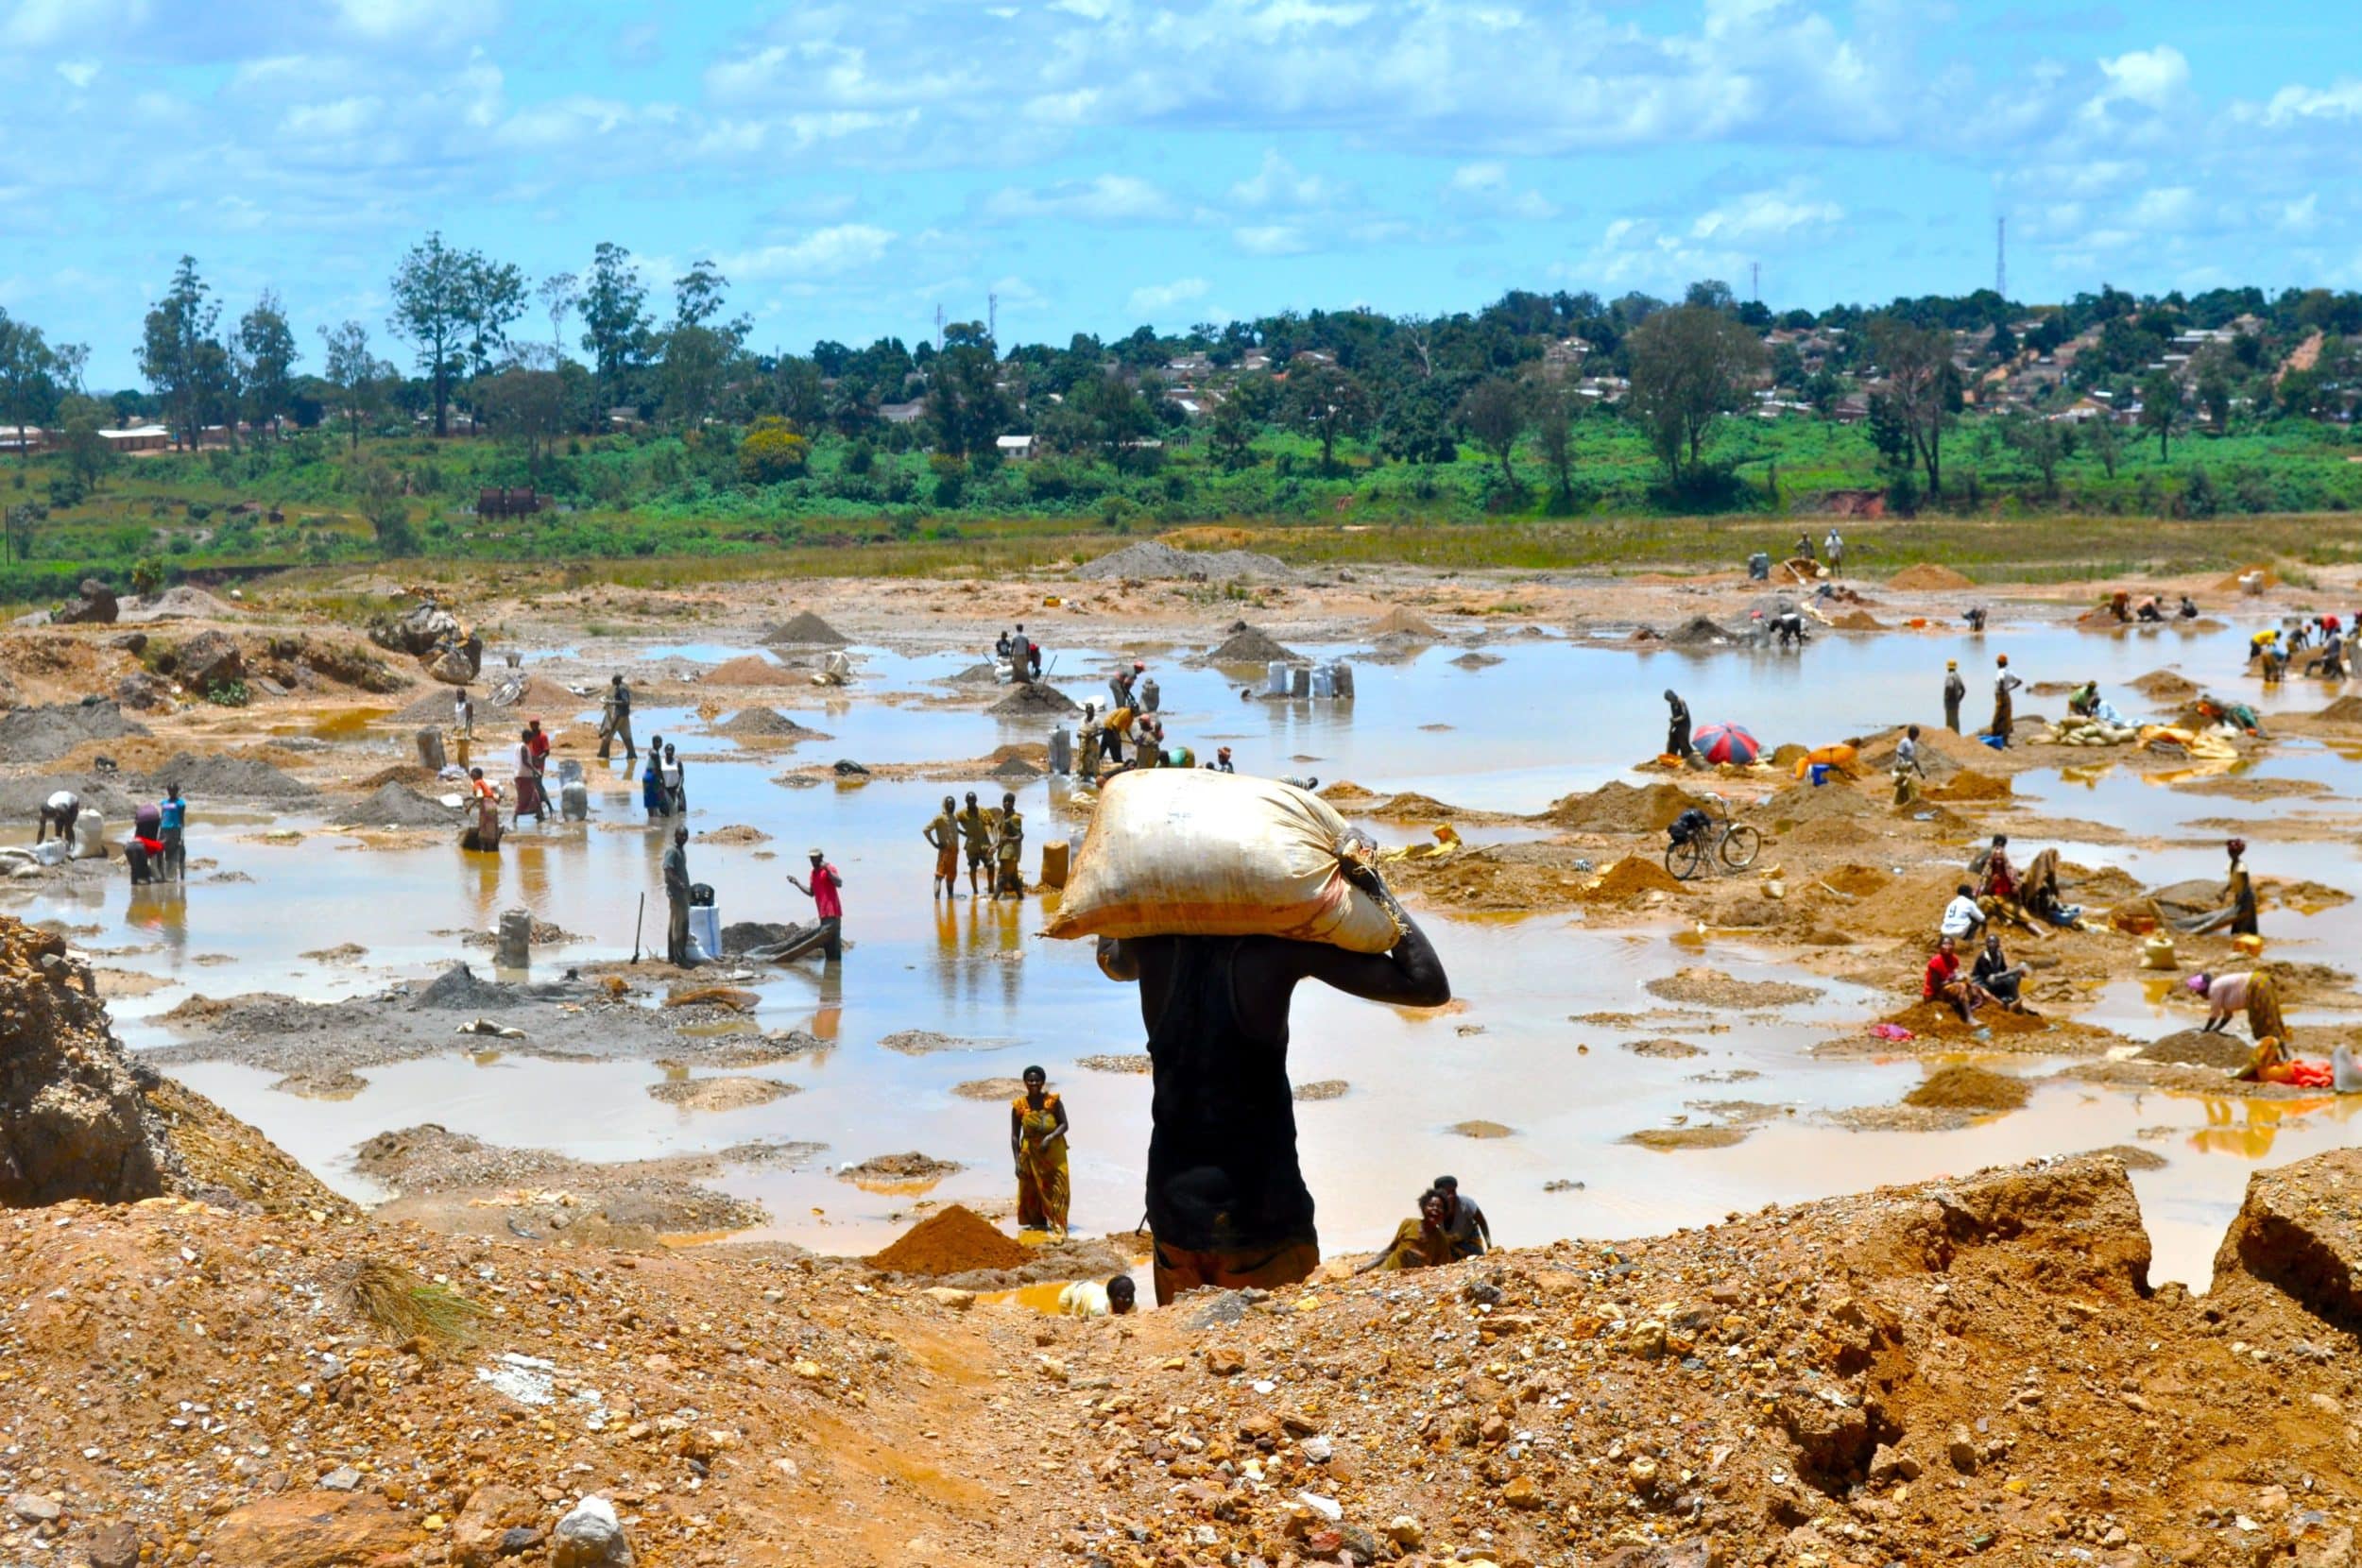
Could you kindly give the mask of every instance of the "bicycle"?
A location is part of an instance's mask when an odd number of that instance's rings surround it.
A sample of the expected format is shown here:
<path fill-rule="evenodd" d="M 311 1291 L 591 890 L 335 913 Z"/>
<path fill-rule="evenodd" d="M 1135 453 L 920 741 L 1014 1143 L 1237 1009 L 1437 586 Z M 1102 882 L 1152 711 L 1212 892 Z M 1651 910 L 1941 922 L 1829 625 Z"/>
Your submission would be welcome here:
<path fill-rule="evenodd" d="M 1712 820 L 1694 808 L 1683 817 L 1694 814 L 1702 820 L 1689 825 L 1688 832 L 1680 832 L 1683 819 L 1677 819 L 1673 831 L 1677 833 L 1664 854 L 1667 870 L 1679 880 L 1687 881 L 1705 874 L 1717 858 L 1729 872 L 1741 872 L 1753 864 L 1761 848 L 1761 834 L 1755 827 L 1731 819 L 1728 803 L 1716 796 L 1716 806 L 1722 815 L 1719 834 Z"/>

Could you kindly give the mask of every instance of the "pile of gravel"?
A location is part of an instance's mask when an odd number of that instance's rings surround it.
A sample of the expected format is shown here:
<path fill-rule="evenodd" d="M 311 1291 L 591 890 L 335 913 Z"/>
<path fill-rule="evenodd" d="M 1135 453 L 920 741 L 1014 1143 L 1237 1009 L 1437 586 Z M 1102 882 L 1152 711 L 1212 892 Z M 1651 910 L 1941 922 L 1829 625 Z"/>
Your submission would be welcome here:
<path fill-rule="evenodd" d="M 117 704 L 111 700 L 16 708 L 0 715 L 0 758 L 14 763 L 38 763 L 55 760 L 87 741 L 149 735 L 147 727 L 124 717 Z"/>
<path fill-rule="evenodd" d="M 1220 581 L 1249 577 L 1284 580 L 1293 577 L 1289 568 L 1275 557 L 1245 551 L 1185 552 L 1153 539 L 1127 546 L 1078 567 L 1073 575 L 1087 579 L 1199 579 Z"/>

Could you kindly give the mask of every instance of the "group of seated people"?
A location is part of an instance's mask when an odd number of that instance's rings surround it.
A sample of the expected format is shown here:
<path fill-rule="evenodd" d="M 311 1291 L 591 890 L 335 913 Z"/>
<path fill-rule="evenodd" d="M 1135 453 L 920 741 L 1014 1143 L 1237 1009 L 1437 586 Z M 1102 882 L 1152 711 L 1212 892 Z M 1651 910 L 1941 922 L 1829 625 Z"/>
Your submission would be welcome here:
<path fill-rule="evenodd" d="M 2027 966 L 2010 962 L 1996 926 L 2003 921 L 2033 933 L 2045 927 L 2071 928 L 2080 922 L 2080 909 L 2064 903 L 2061 895 L 2056 849 L 2044 850 L 2020 873 L 2010 857 L 2008 836 L 1996 833 L 1969 864 L 1976 880 L 1959 883 L 1940 920 L 1938 946 L 1923 975 L 1923 999 L 1948 1004 L 1964 1021 L 1971 1021 L 1977 1008 L 1991 1003 L 2011 1013 L 2029 1014 L 2022 994 Z M 1982 938 L 1972 967 L 1962 973 L 1960 945 Z"/>

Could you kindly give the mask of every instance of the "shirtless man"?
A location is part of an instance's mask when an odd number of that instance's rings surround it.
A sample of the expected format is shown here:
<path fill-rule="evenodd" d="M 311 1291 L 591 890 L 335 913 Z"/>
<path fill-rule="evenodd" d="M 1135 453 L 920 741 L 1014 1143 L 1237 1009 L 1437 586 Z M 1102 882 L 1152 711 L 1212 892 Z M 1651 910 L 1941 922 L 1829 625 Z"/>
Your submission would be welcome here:
<path fill-rule="evenodd" d="M 1172 936 L 1101 941 L 1099 964 L 1112 980 L 1139 982 L 1154 1082 L 1146 1202 L 1155 1240 L 1153 1270 L 1159 1305 L 1197 1287 L 1273 1288 L 1308 1278 L 1320 1262 L 1313 1201 L 1301 1174 L 1286 1060 L 1291 1001 L 1298 982 L 1314 979 L 1353 996 L 1392 1005 L 1435 1007 L 1450 1000 L 1449 980 L 1429 941 L 1372 869 L 1357 868 L 1354 880 L 1395 914 L 1403 933 L 1392 953 L 1365 956 L 1325 945 L 1268 937 L 1219 938 Z"/>

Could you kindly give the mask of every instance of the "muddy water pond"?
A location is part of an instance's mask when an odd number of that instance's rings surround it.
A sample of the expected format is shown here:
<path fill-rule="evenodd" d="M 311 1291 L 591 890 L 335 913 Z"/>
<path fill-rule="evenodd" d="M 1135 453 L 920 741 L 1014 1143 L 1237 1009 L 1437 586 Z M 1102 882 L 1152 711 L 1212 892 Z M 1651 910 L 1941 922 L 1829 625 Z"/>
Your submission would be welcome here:
<path fill-rule="evenodd" d="M 954 1090 L 1042 1064 L 1071 1112 L 1075 1228 L 1126 1231 L 1138 1220 L 1149 1080 L 1080 1064 L 1143 1048 L 1136 994 L 1100 977 L 1087 946 L 1040 939 L 1041 905 L 932 901 L 921 828 L 945 793 L 1017 793 L 1036 843 L 1079 832 L 1087 807 L 1063 780 L 992 776 L 781 782 L 788 771 L 844 758 L 870 765 L 981 758 L 1049 728 L 984 713 L 953 678 L 975 656 L 856 649 L 853 688 L 712 689 L 713 721 L 684 706 L 642 706 L 635 727 L 676 741 L 687 761 L 692 834 L 745 825 L 767 841 L 691 846 L 692 878 L 715 886 L 724 921 L 805 919 L 812 906 L 785 881 L 817 845 L 843 870 L 851 949 L 840 965 L 755 971 L 756 1030 L 810 1031 L 821 1048 L 756 1071 L 801 1092 L 732 1110 L 687 1110 L 647 1093 L 675 1073 L 650 1060 L 556 1060 L 478 1038 L 437 1055 L 367 1067 L 335 1098 L 299 1098 L 263 1068 L 221 1061 L 175 1068 L 357 1198 L 384 1196 L 351 1167 L 354 1149 L 375 1133 L 428 1120 L 487 1140 L 607 1161 L 778 1140 L 826 1144 L 809 1163 L 728 1169 L 715 1184 L 767 1206 L 772 1235 L 829 1252 L 869 1253 L 908 1221 L 920 1192 L 860 1187 L 836 1168 L 908 1150 L 960 1163 L 922 1198 L 1005 1204 L 1007 1110 Z M 1799 978 L 1743 941 L 1670 929 L 1598 930 L 1564 914 L 1429 920 L 1462 1000 L 1443 1014 L 1398 1014 L 1308 987 L 1297 1000 L 1292 1074 L 1344 1086 L 1296 1109 L 1305 1163 L 1330 1253 L 1381 1242 L 1431 1175 L 1455 1173 L 1505 1242 L 1654 1232 L 1758 1206 L 2051 1153 L 2126 1145 L 2163 1158 L 2133 1173 L 2158 1245 L 2157 1277 L 2200 1281 L 2250 1169 L 2352 1140 L 2353 1100 L 2262 1102 L 2048 1082 L 2026 1109 L 1938 1133 L 1860 1132 L 1831 1124 L 1832 1112 L 1892 1104 L 1936 1063 L 1814 1049 L 1859 1030 L 1880 1004 L 1868 990 L 1812 977 L 1813 999 L 1750 1011 L 1665 1003 L 1646 982 L 1703 963 L 1748 981 Z M 2162 667 L 2246 701 L 2259 694 L 2238 673 L 2248 627 L 2104 637 L 2037 624 L 1970 638 L 1940 632 L 1821 638 L 1801 653 L 1634 651 L 1559 636 L 1490 639 L 1497 664 L 1465 668 L 1450 644 L 1395 662 L 1359 662 L 1353 704 L 1244 701 L 1260 673 L 1150 653 L 1170 735 L 1206 757 L 1228 743 L 1241 770 L 1417 792 L 1469 810 L 1525 812 L 1622 775 L 1659 746 L 1667 687 L 1681 690 L 1700 722 L 1740 721 L 1767 741 L 1823 742 L 1936 714 L 1944 659 L 1960 658 L 1980 721 L 1997 650 L 2029 681 L 2096 679 L 2128 715 L 2157 714 L 2127 683 Z M 535 954 L 538 975 L 662 947 L 661 831 L 645 821 L 620 758 L 594 790 L 589 823 L 524 827 L 495 856 L 464 854 L 440 831 L 378 839 L 339 829 L 334 813 L 226 813 L 195 802 L 187 888 L 134 898 L 118 883 L 39 896 L 25 912 L 70 923 L 80 945 L 163 984 L 115 1004 L 125 1038 L 143 1048 L 180 1039 L 159 1016 L 196 994 L 363 997 L 491 952 L 458 940 L 521 907 L 576 939 Z M 2332 792 L 2262 801 L 2185 793 L 2076 756 L 2019 781 L 2037 814 L 2106 824 L 2149 844 L 2068 846 L 2070 857 L 2159 881 L 2217 872 L 2220 854 L 2199 819 L 2268 820 L 2354 800 L 2362 767 L 2329 747 L 2294 741 L 2253 771 Z M 2352 836 L 2256 849 L 2257 871 L 2362 892 Z M 402 757 L 407 739 L 391 722 L 307 725 L 362 777 Z M 768 706 L 831 738 L 758 752 L 712 731 L 730 711 Z M 2339 965 L 2362 933 L 2362 903 L 2290 926 L 2289 955 Z M 2138 1040 L 2184 1025 L 2130 977 L 2089 1014 Z M 1078 700 L 1100 696 L 1115 649 L 1059 649 L 1051 680 Z M 754 650 L 689 643 L 656 651 L 673 670 L 694 673 Z M 2335 693 L 2293 683 L 2261 707 L 2309 711 Z M 914 1029 L 948 1036 L 952 1048 L 911 1053 L 879 1042 Z M 589 706 L 548 718 L 588 757 Z M 569 650 L 631 669 L 650 649 Z M 1529 828 L 1469 828 L 1470 842 L 1512 842 Z M 1420 836 L 1407 824 L 1370 824 L 1384 843 Z M 1696 1052 L 1627 1050 L 1638 1039 L 1676 1041 Z M 1626 1141 L 1643 1129 L 1679 1134 L 1658 1149 Z M 2059 712 L 2063 699 L 2020 697 L 2020 711 Z M 1299 651 L 1352 658 L 1355 643 Z"/>

